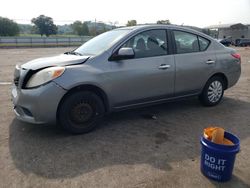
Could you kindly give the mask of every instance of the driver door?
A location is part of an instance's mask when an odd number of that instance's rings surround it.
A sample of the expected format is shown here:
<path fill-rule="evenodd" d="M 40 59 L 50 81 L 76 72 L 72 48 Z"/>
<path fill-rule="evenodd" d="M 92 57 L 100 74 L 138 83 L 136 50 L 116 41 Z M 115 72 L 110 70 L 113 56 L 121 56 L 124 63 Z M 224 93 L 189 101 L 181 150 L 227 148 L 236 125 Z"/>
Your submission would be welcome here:
<path fill-rule="evenodd" d="M 132 105 L 148 103 L 153 101 L 162 100 L 173 96 L 174 92 L 175 65 L 174 60 L 174 56 L 168 54 L 167 34 L 166 30 L 149 30 L 136 35 L 126 42 L 122 47 L 129 47 L 133 48 L 135 54 L 134 58 L 130 59 L 126 59 L 114 61 L 110 61 L 112 69 L 110 75 L 112 78 L 112 93 L 113 105 L 118 108 Z"/>

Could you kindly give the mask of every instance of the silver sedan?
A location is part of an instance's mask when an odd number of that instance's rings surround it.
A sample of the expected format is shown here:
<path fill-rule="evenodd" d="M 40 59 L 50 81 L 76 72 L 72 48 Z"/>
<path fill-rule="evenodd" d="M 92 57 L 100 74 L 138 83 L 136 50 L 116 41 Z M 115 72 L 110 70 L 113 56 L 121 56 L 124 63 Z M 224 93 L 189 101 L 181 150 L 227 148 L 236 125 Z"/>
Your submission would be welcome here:
<path fill-rule="evenodd" d="M 67 130 L 73 133 L 84 133 L 93 129 L 105 113 L 164 102 L 197 95 L 204 106 L 215 106 L 221 101 L 224 91 L 237 83 L 241 73 L 241 62 L 240 55 L 233 49 L 225 47 L 212 38 L 202 33 L 187 28 L 169 25 L 146 25 L 141 26 L 120 28 L 102 34 L 92 39 L 73 51 L 67 52 L 58 56 L 36 59 L 16 67 L 12 92 L 12 97 L 17 118 L 23 121 L 34 123 L 58 123 Z"/>

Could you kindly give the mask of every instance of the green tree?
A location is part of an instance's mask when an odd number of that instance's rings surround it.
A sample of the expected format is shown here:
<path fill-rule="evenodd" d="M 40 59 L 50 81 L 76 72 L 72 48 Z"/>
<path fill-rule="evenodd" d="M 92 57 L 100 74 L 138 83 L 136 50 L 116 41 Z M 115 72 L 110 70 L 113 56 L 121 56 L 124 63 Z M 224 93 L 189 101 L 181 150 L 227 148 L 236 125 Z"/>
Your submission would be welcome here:
<path fill-rule="evenodd" d="M 56 26 L 58 27 L 58 34 L 73 34 L 73 28 L 72 30 L 71 25 L 67 24 L 63 24 L 65 25 L 60 25 Z"/>
<path fill-rule="evenodd" d="M 18 34 L 19 32 L 19 28 L 17 23 L 7 18 L 0 17 L 0 36 L 14 36 Z"/>
<path fill-rule="evenodd" d="M 75 34 L 82 36 L 84 35 L 88 35 L 90 34 L 89 29 L 87 23 L 87 22 L 76 21 L 72 24 L 71 25 L 71 26 Z"/>
<path fill-rule="evenodd" d="M 171 25 L 170 20 L 159 20 L 158 19 L 157 24 L 164 24 L 169 25 L 170 23 Z"/>
<path fill-rule="evenodd" d="M 90 36 L 96 36 L 97 33 L 95 27 L 91 27 L 89 30 Z"/>
<path fill-rule="evenodd" d="M 126 25 L 127 26 L 136 26 L 137 25 L 137 21 L 135 20 L 129 20 Z"/>
<path fill-rule="evenodd" d="M 33 28 L 32 25 L 28 24 L 18 24 L 19 30 L 20 30 L 20 34 L 31 34 L 32 28 Z"/>
<path fill-rule="evenodd" d="M 71 25 L 71 26 L 75 34 L 79 35 L 83 35 L 82 30 L 82 22 L 80 21 L 76 21 L 72 24 Z"/>
<path fill-rule="evenodd" d="M 89 33 L 89 29 L 88 26 L 86 22 L 83 22 L 82 26 L 83 34 L 83 35 L 87 35 L 88 37 Z"/>
<path fill-rule="evenodd" d="M 40 17 L 34 18 L 30 21 L 33 23 L 34 23 L 39 32 L 39 33 L 41 36 L 46 35 L 48 38 L 48 36 L 53 34 L 57 34 L 57 30 L 58 30 L 57 26 L 53 23 L 53 19 L 50 17 L 49 17 L 42 15 L 38 16 Z"/>

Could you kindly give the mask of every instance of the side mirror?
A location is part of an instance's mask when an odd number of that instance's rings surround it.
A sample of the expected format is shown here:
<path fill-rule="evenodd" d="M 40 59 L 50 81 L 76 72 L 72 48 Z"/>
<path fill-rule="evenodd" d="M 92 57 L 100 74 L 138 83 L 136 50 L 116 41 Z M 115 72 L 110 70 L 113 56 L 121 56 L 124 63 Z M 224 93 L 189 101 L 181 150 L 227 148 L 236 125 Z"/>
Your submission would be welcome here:
<path fill-rule="evenodd" d="M 114 60 L 112 61 L 117 60 L 130 59 L 134 58 L 135 54 L 134 55 L 134 50 L 132 48 L 126 47 L 122 47 L 124 48 L 120 48 L 117 53 L 114 53 L 110 58 L 111 61 Z"/>

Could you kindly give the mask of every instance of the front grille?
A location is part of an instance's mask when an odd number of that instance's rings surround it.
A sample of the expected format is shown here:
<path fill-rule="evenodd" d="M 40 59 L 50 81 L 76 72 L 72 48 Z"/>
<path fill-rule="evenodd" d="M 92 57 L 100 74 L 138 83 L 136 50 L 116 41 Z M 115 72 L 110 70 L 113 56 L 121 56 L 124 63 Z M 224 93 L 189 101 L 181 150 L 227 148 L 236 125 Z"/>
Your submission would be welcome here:
<path fill-rule="evenodd" d="M 15 85 L 18 87 L 20 78 L 20 67 L 18 66 L 15 67 L 14 76 L 14 80 L 13 80 Z"/>

